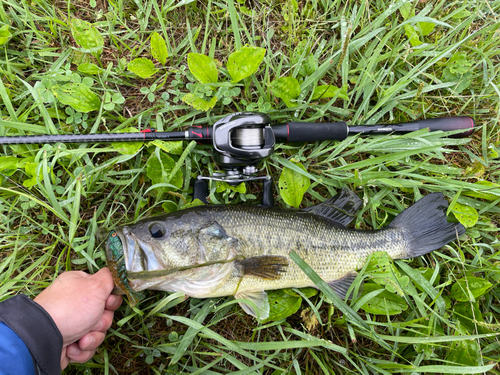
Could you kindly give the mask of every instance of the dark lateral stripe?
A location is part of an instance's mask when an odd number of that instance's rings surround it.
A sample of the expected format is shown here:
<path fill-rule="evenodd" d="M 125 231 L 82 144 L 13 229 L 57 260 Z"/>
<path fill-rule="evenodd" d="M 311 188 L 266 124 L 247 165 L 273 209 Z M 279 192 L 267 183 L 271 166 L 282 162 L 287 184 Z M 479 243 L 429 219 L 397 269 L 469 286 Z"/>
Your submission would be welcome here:
<path fill-rule="evenodd" d="M 218 261 L 208 262 L 196 265 L 182 267 L 178 267 L 167 269 L 158 270 L 144 271 L 135 272 L 127 271 L 127 279 L 137 279 L 141 280 L 147 279 L 167 276 L 175 273 L 180 272 L 187 270 L 209 266 L 217 264 L 224 264 L 236 261 L 239 259 L 233 258 L 233 259 L 222 261 Z"/>

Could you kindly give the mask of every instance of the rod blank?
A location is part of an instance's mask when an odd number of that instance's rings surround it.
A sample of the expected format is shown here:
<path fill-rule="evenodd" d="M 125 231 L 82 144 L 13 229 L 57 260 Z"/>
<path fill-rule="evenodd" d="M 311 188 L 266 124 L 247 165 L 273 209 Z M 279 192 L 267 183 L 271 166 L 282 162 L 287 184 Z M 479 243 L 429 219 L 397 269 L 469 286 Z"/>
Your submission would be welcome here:
<path fill-rule="evenodd" d="M 0 145 L 21 144 L 44 144 L 67 143 L 102 143 L 125 142 L 142 142 L 160 139 L 161 140 L 182 140 L 186 139 L 185 132 L 157 132 L 151 131 L 149 132 L 125 133 L 112 133 L 90 134 L 74 134 L 52 135 L 38 135 L 16 136 L 8 136 L 0 137 Z"/>

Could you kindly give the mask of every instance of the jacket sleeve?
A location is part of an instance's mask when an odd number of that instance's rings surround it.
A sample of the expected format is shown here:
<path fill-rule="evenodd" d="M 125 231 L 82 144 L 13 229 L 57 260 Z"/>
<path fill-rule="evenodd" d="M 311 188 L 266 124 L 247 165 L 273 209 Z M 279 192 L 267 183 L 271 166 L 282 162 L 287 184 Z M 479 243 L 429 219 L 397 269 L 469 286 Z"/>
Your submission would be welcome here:
<path fill-rule="evenodd" d="M 29 350 L 19 336 L 6 325 L 0 321 L 0 373 L 10 375 L 10 374 L 35 375 L 34 368 L 34 364 Z"/>
<path fill-rule="evenodd" d="M 19 295 L 8 299 L 0 303 L 0 321 L 10 328 L 25 344 L 32 356 L 35 369 L 35 372 L 50 375 L 61 373 L 60 363 L 63 343 L 62 336 L 54 322 L 48 313 L 39 305 L 24 295 Z M 3 363 L 0 363 L 0 373 L 3 373 Z"/>

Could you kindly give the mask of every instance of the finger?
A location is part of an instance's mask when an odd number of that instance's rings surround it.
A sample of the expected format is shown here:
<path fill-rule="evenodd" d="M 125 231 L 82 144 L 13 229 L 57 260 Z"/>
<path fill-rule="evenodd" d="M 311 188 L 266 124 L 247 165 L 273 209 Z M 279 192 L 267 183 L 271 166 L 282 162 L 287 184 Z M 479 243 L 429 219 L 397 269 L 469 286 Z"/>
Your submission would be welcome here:
<path fill-rule="evenodd" d="M 85 351 L 91 351 L 97 349 L 98 346 L 101 345 L 104 340 L 105 336 L 105 332 L 94 332 L 94 331 L 88 333 L 81 338 L 78 342 L 78 346 L 80 350 Z"/>
<path fill-rule="evenodd" d="M 111 327 L 114 313 L 112 313 L 114 312 L 109 310 L 105 310 L 99 321 L 91 331 L 104 332 L 105 332 Z"/>
<path fill-rule="evenodd" d="M 105 301 L 110 294 L 114 287 L 114 282 L 111 273 L 108 268 L 101 268 L 98 272 L 91 276 L 85 281 L 89 283 L 90 288 L 93 289 L 94 293 Z"/>
<path fill-rule="evenodd" d="M 70 361 L 70 359 L 69 358 L 65 356 L 66 357 L 62 357 L 61 360 L 60 364 L 61 366 L 61 370 L 63 370 L 69 365 Z"/>
<path fill-rule="evenodd" d="M 83 350 L 80 349 L 77 343 L 76 343 L 69 345 L 67 348 L 66 355 L 69 361 L 69 362 L 74 363 L 74 362 L 79 363 L 84 363 L 88 361 L 94 356 L 95 352 L 95 350 L 91 350 L 87 351 Z"/>
<path fill-rule="evenodd" d="M 70 361 L 69 359 L 66 355 L 66 348 L 65 346 L 62 350 L 60 363 L 61 367 L 61 370 L 63 370 L 68 366 Z"/>
<path fill-rule="evenodd" d="M 109 296 L 106 301 L 105 306 L 106 310 L 110 310 L 113 311 L 119 308 L 122 303 L 123 299 L 121 296 L 117 295 L 109 295 Z"/>

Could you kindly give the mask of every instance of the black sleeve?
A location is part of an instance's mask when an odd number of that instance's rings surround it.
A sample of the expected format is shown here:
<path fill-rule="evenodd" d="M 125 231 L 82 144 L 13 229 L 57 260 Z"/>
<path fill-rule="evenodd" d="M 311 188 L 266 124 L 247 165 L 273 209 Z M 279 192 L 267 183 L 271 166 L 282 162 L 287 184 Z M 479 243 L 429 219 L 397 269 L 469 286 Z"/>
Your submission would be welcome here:
<path fill-rule="evenodd" d="M 44 373 L 50 375 L 57 374 L 61 374 L 61 369 L 60 364 L 63 341 L 61 334 L 51 317 L 42 307 L 24 295 L 19 295 L 8 299 L 0 303 L 0 320 L 12 329 L 24 342 L 28 348 L 33 358 L 35 369 L 39 369 Z"/>

